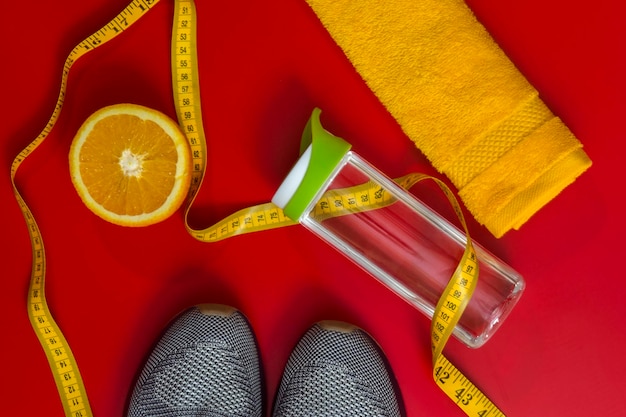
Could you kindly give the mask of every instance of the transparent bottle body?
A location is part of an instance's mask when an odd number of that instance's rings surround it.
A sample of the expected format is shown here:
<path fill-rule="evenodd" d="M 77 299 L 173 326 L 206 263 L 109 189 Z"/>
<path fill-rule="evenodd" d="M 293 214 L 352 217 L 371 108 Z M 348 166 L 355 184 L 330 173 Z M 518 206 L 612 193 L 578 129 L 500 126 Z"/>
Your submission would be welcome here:
<path fill-rule="evenodd" d="M 300 219 L 300 223 L 339 250 L 428 317 L 432 318 L 437 303 L 459 262 L 466 246 L 466 235 L 457 227 L 429 208 L 355 153 L 348 152 L 329 180 Z M 454 330 L 453 335 L 470 347 L 480 347 L 494 333 L 518 300 L 524 288 L 524 280 L 517 272 L 473 241 L 479 263 L 479 278 L 472 298 Z M 394 202 L 381 208 L 360 211 L 338 216 L 321 216 L 315 213 L 315 207 L 325 191 L 336 189 L 343 189 L 364 184 L 370 181 L 396 198 Z"/>

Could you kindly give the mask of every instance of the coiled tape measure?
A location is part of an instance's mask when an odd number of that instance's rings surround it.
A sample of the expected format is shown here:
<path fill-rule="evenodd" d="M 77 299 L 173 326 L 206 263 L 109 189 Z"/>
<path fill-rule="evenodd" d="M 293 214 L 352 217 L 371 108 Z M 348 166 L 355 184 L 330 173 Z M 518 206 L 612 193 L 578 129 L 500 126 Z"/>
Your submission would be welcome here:
<path fill-rule="evenodd" d="M 14 160 L 11 166 L 11 181 L 15 196 L 26 221 L 33 254 L 30 284 L 28 292 L 28 312 L 31 323 L 46 355 L 67 417 L 87 417 L 93 415 L 82 378 L 71 348 L 49 310 L 45 294 L 46 259 L 41 233 L 33 215 L 15 185 L 15 176 L 22 163 L 47 137 L 58 120 L 64 101 L 70 68 L 80 57 L 121 34 L 149 11 L 160 0 L 133 0 L 128 6 L 106 25 L 76 46 L 65 61 L 59 95 L 51 117 L 42 131 Z M 231 215 L 208 228 L 197 230 L 190 227 L 186 218 L 205 174 L 206 144 L 203 128 L 197 62 L 196 32 L 197 24 L 194 0 L 175 0 L 171 53 L 173 93 L 179 122 L 188 139 L 193 154 L 193 170 L 189 196 L 185 211 L 185 224 L 189 234 L 200 241 L 213 242 L 240 234 L 296 224 L 284 215 L 281 209 L 271 203 L 246 208 Z M 426 179 L 435 181 L 450 201 L 466 233 L 467 244 L 461 260 L 437 304 L 431 326 L 431 340 L 434 382 L 470 417 L 492 417 L 505 415 L 444 356 L 442 352 L 474 290 L 478 276 L 478 262 L 459 203 L 445 183 L 435 178 L 420 174 L 410 174 L 396 180 L 404 189 Z M 315 215 L 321 217 L 339 216 L 357 211 L 375 209 L 394 202 L 389 194 L 368 184 L 328 193 L 316 204 Z M 357 207 L 353 204 L 356 199 L 362 203 Z M 366 200 L 352 197 L 366 195 Z"/>

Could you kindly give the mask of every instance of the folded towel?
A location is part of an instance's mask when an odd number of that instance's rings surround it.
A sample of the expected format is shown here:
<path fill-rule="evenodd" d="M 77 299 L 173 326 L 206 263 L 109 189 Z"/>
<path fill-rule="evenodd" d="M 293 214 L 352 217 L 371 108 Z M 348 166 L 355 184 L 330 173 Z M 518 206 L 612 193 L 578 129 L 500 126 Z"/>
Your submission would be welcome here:
<path fill-rule="evenodd" d="M 459 190 L 459 195 L 472 215 L 498 238 L 512 228 L 517 229 L 592 164 L 580 143 L 563 123 L 547 108 L 534 89 L 501 50 L 462 0 L 306 0 L 310 6 L 366 83 L 410 138 L 438 171 L 446 175 Z"/>

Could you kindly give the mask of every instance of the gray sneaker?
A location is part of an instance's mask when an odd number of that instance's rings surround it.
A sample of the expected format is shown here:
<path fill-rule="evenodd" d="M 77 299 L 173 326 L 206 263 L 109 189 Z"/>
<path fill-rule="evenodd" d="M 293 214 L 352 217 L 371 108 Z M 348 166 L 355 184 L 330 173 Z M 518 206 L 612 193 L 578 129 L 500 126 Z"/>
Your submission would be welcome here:
<path fill-rule="evenodd" d="M 302 338 L 288 360 L 276 398 L 273 413 L 273 417 L 332 416 L 357 416 L 361 417 L 378 416 L 401 416 L 400 407 L 395 393 L 394 386 L 381 351 L 369 335 L 360 329 L 345 323 L 328 321 L 315 324 Z"/>
<path fill-rule="evenodd" d="M 128 416 L 213 417 L 262 416 L 262 394 L 260 368 L 255 338 L 245 317 L 237 310 L 223 305 L 200 305 L 185 311 L 170 325 L 148 359 L 136 384 L 130 402 Z"/>

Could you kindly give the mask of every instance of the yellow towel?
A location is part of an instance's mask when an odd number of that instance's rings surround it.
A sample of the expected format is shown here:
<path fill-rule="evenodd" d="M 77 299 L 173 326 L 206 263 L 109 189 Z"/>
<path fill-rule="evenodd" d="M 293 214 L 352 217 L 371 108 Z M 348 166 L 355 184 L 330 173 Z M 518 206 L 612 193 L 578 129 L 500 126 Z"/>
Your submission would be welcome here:
<path fill-rule="evenodd" d="M 580 143 L 563 123 L 547 108 L 534 89 L 509 60 L 462 0 L 306 0 L 314 12 L 367 84 L 409 137 L 437 169 L 452 181 L 469 211 L 498 238 L 512 228 L 518 228 L 592 164 Z"/>

